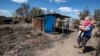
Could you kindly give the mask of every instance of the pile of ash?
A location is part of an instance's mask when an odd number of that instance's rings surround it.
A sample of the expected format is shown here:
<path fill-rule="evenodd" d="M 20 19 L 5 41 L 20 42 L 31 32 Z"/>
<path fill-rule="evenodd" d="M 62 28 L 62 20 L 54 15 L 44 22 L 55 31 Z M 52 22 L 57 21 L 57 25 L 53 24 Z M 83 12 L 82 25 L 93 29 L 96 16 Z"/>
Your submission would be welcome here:
<path fill-rule="evenodd" d="M 6 35 L 13 33 L 13 29 L 9 27 L 3 27 L 5 28 L 0 28 L 0 37 Z"/>
<path fill-rule="evenodd" d="M 44 49 L 53 47 L 53 41 L 56 39 L 55 36 L 46 35 L 45 33 L 37 33 L 36 35 L 36 32 L 30 28 L 31 29 L 27 28 L 17 27 L 19 28 L 4 27 L 6 28 L 1 28 L 0 31 L 0 35 L 1 33 L 0 38 L 0 56 L 31 56 L 35 55 L 35 51 L 38 50 L 43 50 Z"/>

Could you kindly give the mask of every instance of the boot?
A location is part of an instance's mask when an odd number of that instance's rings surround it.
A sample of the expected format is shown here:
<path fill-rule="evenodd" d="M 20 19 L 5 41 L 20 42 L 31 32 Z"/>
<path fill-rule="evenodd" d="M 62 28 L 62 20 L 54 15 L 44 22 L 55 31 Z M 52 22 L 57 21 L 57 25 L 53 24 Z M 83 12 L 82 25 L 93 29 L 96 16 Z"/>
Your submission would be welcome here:
<path fill-rule="evenodd" d="M 80 48 L 80 53 L 84 53 L 85 47 L 81 47 L 83 48 Z"/>

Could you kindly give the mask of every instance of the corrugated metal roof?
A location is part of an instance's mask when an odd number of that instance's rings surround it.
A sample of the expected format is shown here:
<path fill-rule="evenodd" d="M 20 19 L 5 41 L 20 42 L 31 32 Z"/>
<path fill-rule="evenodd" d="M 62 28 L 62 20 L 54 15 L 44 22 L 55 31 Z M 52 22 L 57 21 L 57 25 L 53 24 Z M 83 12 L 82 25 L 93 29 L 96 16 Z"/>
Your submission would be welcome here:
<path fill-rule="evenodd" d="M 43 15 L 35 16 L 36 17 L 43 17 L 48 15 L 57 17 L 58 18 L 63 18 L 61 19 L 66 18 L 72 18 L 69 16 L 67 16 L 59 14 L 47 14 Z"/>

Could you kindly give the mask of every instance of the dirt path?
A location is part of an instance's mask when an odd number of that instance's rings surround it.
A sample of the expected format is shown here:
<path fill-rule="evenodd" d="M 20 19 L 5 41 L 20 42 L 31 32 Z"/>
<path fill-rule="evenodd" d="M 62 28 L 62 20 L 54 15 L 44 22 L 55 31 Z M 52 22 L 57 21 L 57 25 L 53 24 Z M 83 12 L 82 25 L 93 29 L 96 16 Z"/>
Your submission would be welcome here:
<path fill-rule="evenodd" d="M 94 56 L 95 54 L 95 50 L 91 50 L 92 46 L 94 49 L 96 45 L 95 38 L 91 38 L 91 40 L 89 40 L 88 44 L 87 42 L 87 46 L 91 46 L 88 48 L 90 51 L 83 54 L 80 54 L 78 53 L 79 49 L 75 48 L 74 47 L 75 43 L 76 44 L 77 33 L 79 33 L 77 31 L 72 33 L 68 36 L 69 38 L 58 41 L 54 43 L 54 47 L 47 49 L 43 50 L 39 51 L 41 50 L 37 51 L 37 55 L 35 56 Z"/>

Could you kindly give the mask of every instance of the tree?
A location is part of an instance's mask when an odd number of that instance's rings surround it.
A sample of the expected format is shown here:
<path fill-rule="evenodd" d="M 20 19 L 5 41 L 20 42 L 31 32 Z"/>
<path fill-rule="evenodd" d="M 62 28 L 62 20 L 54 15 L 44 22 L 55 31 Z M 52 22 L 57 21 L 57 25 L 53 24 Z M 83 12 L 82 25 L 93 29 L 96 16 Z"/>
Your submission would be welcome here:
<path fill-rule="evenodd" d="M 16 16 L 21 18 L 22 20 L 20 21 L 28 21 L 29 19 L 29 10 L 30 6 L 26 3 L 22 3 L 21 5 L 22 6 L 17 9 L 16 10 L 15 15 L 16 13 Z"/>
<path fill-rule="evenodd" d="M 94 15 L 94 19 L 97 21 L 100 21 L 100 9 L 95 9 Z"/>
<path fill-rule="evenodd" d="M 83 19 L 83 15 L 81 11 L 79 14 L 80 19 Z"/>
<path fill-rule="evenodd" d="M 31 9 L 30 13 L 30 17 L 33 18 L 35 16 L 37 16 L 45 14 L 45 11 L 43 9 L 36 7 L 35 7 Z"/>
<path fill-rule="evenodd" d="M 79 16 L 81 20 L 84 20 L 86 16 L 89 16 L 90 14 L 88 8 L 87 10 L 87 6 L 86 9 L 85 9 L 81 12 L 80 12 Z"/>

